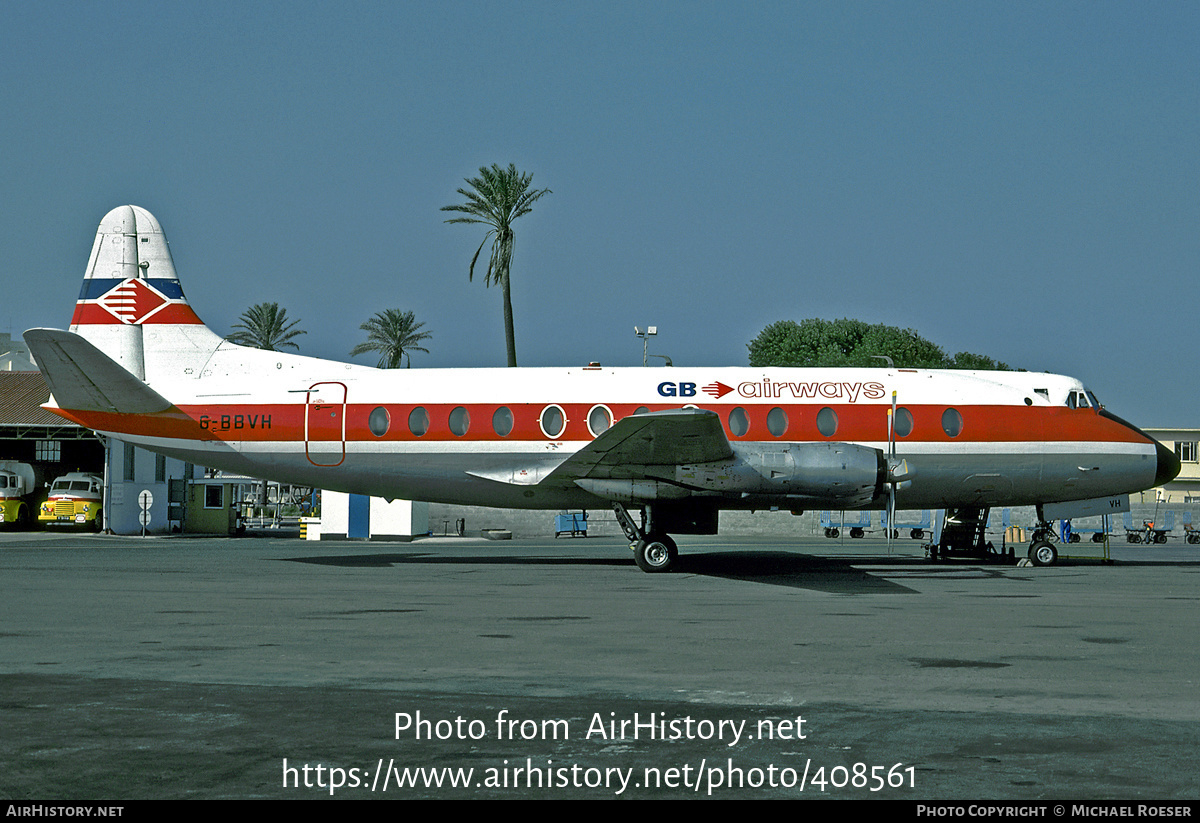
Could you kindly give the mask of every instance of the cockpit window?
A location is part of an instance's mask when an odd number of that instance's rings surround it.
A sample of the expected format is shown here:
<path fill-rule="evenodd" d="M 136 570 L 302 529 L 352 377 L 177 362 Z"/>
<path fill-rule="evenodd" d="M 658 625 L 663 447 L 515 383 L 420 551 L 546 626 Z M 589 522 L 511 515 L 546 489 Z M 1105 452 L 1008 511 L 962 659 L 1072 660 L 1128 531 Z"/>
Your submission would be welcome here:
<path fill-rule="evenodd" d="M 1081 408 L 1085 409 L 1093 406 L 1093 402 L 1089 398 L 1090 393 L 1079 390 L 1071 390 L 1067 397 L 1066 405 L 1071 409 Z M 1094 404 L 1097 409 L 1099 404 Z"/>

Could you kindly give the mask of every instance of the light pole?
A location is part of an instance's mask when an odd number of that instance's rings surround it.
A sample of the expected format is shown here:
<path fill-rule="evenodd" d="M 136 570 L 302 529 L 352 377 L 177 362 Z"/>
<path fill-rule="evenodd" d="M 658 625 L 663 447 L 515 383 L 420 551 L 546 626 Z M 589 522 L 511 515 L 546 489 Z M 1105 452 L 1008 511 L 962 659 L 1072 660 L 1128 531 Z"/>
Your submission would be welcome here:
<path fill-rule="evenodd" d="M 640 337 L 643 341 L 643 366 L 648 366 L 648 337 L 657 335 L 657 326 L 649 326 L 645 328 L 635 326 L 635 336 Z"/>

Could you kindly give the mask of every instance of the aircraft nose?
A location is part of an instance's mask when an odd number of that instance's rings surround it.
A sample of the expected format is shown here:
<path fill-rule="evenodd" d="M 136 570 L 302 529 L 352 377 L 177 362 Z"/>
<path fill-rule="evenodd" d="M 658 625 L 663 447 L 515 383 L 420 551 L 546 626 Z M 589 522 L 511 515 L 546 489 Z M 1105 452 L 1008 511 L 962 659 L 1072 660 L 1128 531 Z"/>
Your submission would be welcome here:
<path fill-rule="evenodd" d="M 1181 472 L 1181 464 L 1177 455 L 1172 451 L 1166 448 L 1162 443 L 1155 441 L 1157 457 L 1157 470 L 1155 478 L 1155 486 L 1161 486 L 1175 478 Z"/>

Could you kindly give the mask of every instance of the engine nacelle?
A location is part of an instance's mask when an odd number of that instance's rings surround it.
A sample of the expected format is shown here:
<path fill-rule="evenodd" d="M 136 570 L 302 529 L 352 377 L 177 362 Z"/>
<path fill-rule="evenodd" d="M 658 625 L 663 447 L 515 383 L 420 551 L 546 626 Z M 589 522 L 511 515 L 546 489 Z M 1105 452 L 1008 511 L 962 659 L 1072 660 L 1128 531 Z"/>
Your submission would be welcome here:
<path fill-rule="evenodd" d="M 849 508 L 865 507 L 881 495 L 887 478 L 886 462 L 881 450 L 847 443 L 830 442 L 826 443 L 795 443 L 769 449 L 752 449 L 735 443 L 733 460 L 662 468 L 661 478 L 582 478 L 574 481 L 579 487 L 608 500 L 634 504 L 673 502 L 699 497 L 736 498 L 740 503 L 749 498 L 777 501 L 777 505 L 789 504 L 791 508 L 819 506 Z"/>
<path fill-rule="evenodd" d="M 735 445 L 736 454 L 759 476 L 756 488 L 745 490 L 753 494 L 777 495 L 781 494 L 849 508 L 867 505 L 882 494 L 887 477 L 887 467 L 883 452 L 879 449 L 839 442 L 790 444 L 769 450 L 741 450 Z"/>

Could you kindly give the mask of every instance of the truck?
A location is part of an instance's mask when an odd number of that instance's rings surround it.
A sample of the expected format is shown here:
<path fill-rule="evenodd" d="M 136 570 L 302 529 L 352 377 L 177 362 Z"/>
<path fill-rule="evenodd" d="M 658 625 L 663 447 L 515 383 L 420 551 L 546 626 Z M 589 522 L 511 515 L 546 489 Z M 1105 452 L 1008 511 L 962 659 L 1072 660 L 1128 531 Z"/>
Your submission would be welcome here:
<path fill-rule="evenodd" d="M 44 490 L 40 470 L 27 463 L 14 461 L 0 461 L 0 527 L 23 529 L 30 528 L 34 523 L 35 514 L 39 509 L 41 496 Z"/>
<path fill-rule="evenodd" d="M 81 472 L 71 472 L 57 478 L 51 486 L 48 499 L 41 505 L 38 521 L 48 526 L 76 526 L 99 531 L 102 527 L 103 478 L 98 475 Z"/>

